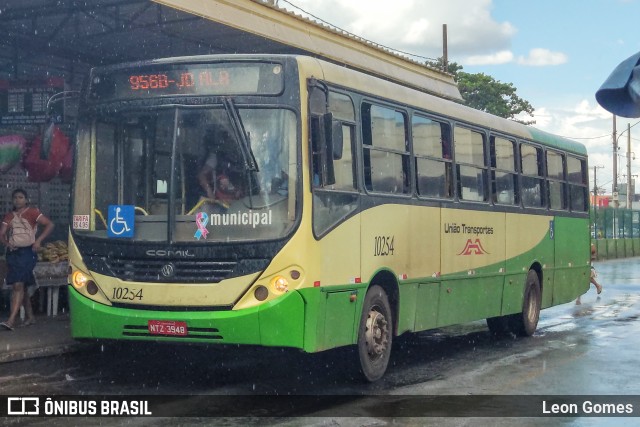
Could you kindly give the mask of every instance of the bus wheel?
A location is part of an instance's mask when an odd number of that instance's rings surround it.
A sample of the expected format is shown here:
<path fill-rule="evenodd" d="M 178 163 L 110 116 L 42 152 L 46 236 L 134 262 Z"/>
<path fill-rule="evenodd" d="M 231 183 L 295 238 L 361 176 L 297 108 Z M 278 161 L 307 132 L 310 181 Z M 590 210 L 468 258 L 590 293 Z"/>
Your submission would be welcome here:
<path fill-rule="evenodd" d="M 530 270 L 527 276 L 524 292 L 523 305 L 523 309 L 521 314 L 514 315 L 514 319 L 512 332 L 520 336 L 531 336 L 535 332 L 539 318 L 541 303 L 541 290 L 538 275 L 534 270 Z"/>
<path fill-rule="evenodd" d="M 386 370 L 390 356 L 392 341 L 392 314 L 387 295 L 382 287 L 374 285 L 367 291 L 364 302 L 358 334 L 358 352 L 361 370 L 366 380 L 372 382 L 381 378 Z"/>

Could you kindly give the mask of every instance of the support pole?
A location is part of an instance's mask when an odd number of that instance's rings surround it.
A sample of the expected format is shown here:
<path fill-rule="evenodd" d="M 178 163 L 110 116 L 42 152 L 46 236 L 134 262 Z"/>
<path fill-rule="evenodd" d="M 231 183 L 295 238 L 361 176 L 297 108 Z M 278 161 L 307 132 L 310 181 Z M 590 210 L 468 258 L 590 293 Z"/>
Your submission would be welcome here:
<path fill-rule="evenodd" d="M 628 122 L 627 133 L 627 201 L 626 205 L 627 209 L 631 209 L 633 200 L 632 188 L 633 188 L 632 184 L 631 165 L 631 154 L 632 156 L 631 147 L 630 125 Z"/>
<path fill-rule="evenodd" d="M 617 162 L 618 149 L 617 142 L 616 117 L 616 115 L 613 115 L 613 132 L 612 136 L 613 140 L 613 185 L 612 189 L 613 201 L 614 208 L 618 208 L 618 185 Z"/>

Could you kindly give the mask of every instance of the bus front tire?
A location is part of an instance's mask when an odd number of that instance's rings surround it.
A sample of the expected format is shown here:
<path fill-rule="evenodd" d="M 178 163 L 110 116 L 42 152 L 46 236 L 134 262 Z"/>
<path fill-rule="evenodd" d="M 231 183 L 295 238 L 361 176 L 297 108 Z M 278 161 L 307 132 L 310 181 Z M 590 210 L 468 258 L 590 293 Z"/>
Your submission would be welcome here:
<path fill-rule="evenodd" d="M 392 339 L 393 323 L 392 314 L 387 295 L 382 287 L 375 285 L 366 292 L 358 333 L 358 353 L 361 371 L 366 380 L 372 382 L 381 378 L 385 372 L 390 358 Z"/>

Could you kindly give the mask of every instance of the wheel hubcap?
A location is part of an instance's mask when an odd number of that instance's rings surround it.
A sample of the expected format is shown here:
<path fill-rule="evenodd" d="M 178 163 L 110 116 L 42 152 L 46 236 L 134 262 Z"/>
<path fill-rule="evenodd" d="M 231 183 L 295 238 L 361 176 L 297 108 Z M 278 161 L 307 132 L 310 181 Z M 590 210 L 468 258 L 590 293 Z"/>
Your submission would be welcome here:
<path fill-rule="evenodd" d="M 388 344 L 388 323 L 385 318 L 384 315 L 375 310 L 371 310 L 368 315 L 366 326 L 366 331 L 365 335 L 368 354 L 374 357 L 378 357 L 386 351 Z"/>
<path fill-rule="evenodd" d="M 538 304 L 534 292 L 530 291 L 529 296 L 529 300 L 528 309 L 526 314 L 529 322 L 533 325 L 537 320 L 538 312 L 537 314 L 538 308 Z"/>

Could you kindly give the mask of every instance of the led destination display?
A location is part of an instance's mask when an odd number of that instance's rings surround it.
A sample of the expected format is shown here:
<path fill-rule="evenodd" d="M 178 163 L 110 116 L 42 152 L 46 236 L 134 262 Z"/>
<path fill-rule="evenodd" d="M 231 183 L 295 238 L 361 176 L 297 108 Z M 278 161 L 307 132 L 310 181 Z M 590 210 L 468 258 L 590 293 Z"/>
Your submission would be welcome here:
<path fill-rule="evenodd" d="M 273 63 L 222 63 L 200 64 L 156 65 L 92 75 L 90 97 L 94 100 L 131 99 L 161 96 L 190 95 L 232 95 L 247 94 L 276 95 L 282 92 L 283 86 L 282 65 Z"/>

